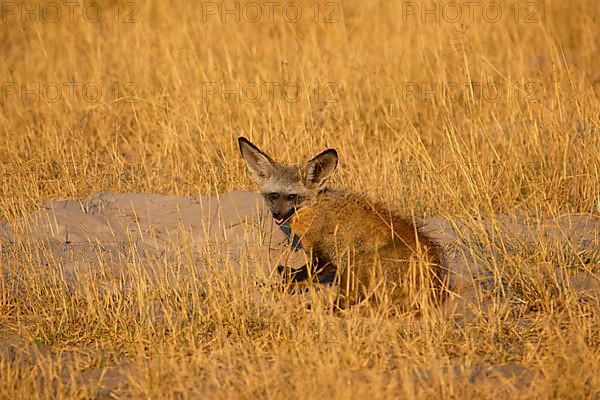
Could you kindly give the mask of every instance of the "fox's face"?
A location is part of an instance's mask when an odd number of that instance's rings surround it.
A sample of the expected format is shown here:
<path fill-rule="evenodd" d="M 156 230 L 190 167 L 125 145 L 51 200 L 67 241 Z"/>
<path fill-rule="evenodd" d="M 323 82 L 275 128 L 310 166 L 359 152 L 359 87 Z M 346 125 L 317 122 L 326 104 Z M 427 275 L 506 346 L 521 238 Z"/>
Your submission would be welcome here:
<path fill-rule="evenodd" d="M 325 188 L 326 183 L 336 169 L 338 162 L 338 156 L 336 150 L 330 149 L 324 151 L 309 161 L 305 165 L 295 166 L 284 165 L 274 160 L 259 149 L 244 137 L 240 137 L 238 140 L 242 156 L 255 181 L 260 185 L 262 193 L 276 223 L 280 225 L 286 221 L 296 212 L 303 208 L 312 206 L 316 203 L 319 192 Z"/>

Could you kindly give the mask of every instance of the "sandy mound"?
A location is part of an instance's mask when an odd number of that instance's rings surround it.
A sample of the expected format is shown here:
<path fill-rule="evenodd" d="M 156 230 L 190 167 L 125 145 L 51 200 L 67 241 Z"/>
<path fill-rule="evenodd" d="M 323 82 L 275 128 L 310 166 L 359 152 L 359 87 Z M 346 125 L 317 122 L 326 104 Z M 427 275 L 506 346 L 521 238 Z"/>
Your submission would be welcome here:
<path fill-rule="evenodd" d="M 245 192 L 233 192 L 198 198 L 143 194 L 97 194 L 83 200 L 68 200 L 52 202 L 27 218 L 12 225 L 6 222 L 0 223 L 0 242 L 3 258 L 24 253 L 43 263 L 51 257 L 59 261 L 67 280 L 71 282 L 87 274 L 94 274 L 98 265 L 108 268 L 112 273 L 122 276 L 128 271 L 127 266 L 133 263 L 140 266 L 148 276 L 156 275 L 161 265 L 173 265 L 154 261 L 165 258 L 180 264 L 192 265 L 201 274 L 208 263 L 231 265 L 237 273 L 245 272 L 262 279 L 273 280 L 279 276 L 274 270 L 278 264 L 296 267 L 305 264 L 305 254 L 299 249 L 291 250 L 284 232 L 274 224 L 259 195 Z M 589 216 L 567 215 L 553 220 L 535 221 L 503 216 L 496 217 L 495 221 L 459 222 L 436 218 L 424 220 L 426 227 L 446 250 L 449 267 L 451 289 L 456 295 L 450 305 L 481 302 L 476 295 L 476 288 L 493 284 L 492 274 L 480 254 L 493 254 L 496 250 L 471 239 L 475 233 L 485 232 L 493 243 L 499 243 L 502 249 L 516 252 L 525 245 L 540 240 L 569 247 L 576 254 L 598 248 L 600 220 Z M 577 274 L 569 276 L 559 271 L 558 276 L 565 280 L 565 285 L 571 285 L 597 301 L 599 290 L 597 274 Z"/>
<path fill-rule="evenodd" d="M 200 199 L 172 196 L 140 194 L 95 194 L 83 200 L 66 200 L 49 203 L 39 211 L 13 225 L 6 222 L 0 224 L 0 239 L 4 255 L 22 253 L 25 248 L 28 255 L 45 262 L 50 256 L 60 262 L 67 278 L 72 281 L 82 272 L 93 273 L 94 267 L 101 264 L 116 273 L 123 272 L 126 266 L 132 263 L 141 266 L 150 277 L 157 272 L 155 260 L 165 258 L 200 267 L 210 261 L 232 266 L 241 272 L 241 268 L 258 276 L 272 277 L 271 265 L 285 264 L 293 266 L 302 266 L 305 262 L 302 252 L 289 252 L 286 236 L 273 221 L 259 197 L 251 193 L 234 192 L 216 196 L 207 196 Z"/>

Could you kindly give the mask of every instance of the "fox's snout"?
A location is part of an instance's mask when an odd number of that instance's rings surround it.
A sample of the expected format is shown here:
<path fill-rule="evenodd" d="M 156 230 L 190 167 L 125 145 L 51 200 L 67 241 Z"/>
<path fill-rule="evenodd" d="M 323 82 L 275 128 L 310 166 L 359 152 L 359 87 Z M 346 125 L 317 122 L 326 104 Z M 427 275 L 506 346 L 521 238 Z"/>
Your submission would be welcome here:
<path fill-rule="evenodd" d="M 290 218 L 294 214 L 295 210 L 294 205 L 284 200 L 274 201 L 270 201 L 267 198 L 267 203 L 270 210 L 272 214 L 273 218 L 278 225 L 280 225 Z"/>
<path fill-rule="evenodd" d="M 273 213 L 273 218 L 278 225 L 280 225 L 283 223 L 284 223 L 287 218 L 284 218 L 284 214 L 278 213 Z"/>

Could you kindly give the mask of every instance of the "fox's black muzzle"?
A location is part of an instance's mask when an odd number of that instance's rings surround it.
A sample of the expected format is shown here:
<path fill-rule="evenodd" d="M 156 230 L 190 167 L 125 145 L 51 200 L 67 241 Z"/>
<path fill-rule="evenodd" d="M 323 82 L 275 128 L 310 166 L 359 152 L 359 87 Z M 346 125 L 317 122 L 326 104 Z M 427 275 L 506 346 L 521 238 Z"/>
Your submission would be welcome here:
<path fill-rule="evenodd" d="M 272 212 L 272 214 L 273 218 L 278 225 L 280 225 L 287 221 L 294 214 L 296 210 L 292 209 L 284 213 L 280 212 Z"/>

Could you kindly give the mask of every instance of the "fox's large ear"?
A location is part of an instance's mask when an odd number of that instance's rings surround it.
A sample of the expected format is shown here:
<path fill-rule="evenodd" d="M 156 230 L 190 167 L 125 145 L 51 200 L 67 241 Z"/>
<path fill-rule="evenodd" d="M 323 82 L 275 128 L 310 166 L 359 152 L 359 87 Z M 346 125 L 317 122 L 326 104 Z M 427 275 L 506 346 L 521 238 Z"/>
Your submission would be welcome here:
<path fill-rule="evenodd" d="M 320 189 L 322 189 L 337 167 L 338 161 L 338 155 L 336 149 L 329 149 L 324 151 L 309 161 L 306 165 L 304 171 L 305 180 L 307 185 Z"/>
<path fill-rule="evenodd" d="M 241 154 L 249 170 L 252 174 L 256 182 L 261 185 L 267 180 L 269 179 L 273 171 L 275 162 L 248 140 L 243 137 L 239 137 L 238 141 Z"/>

